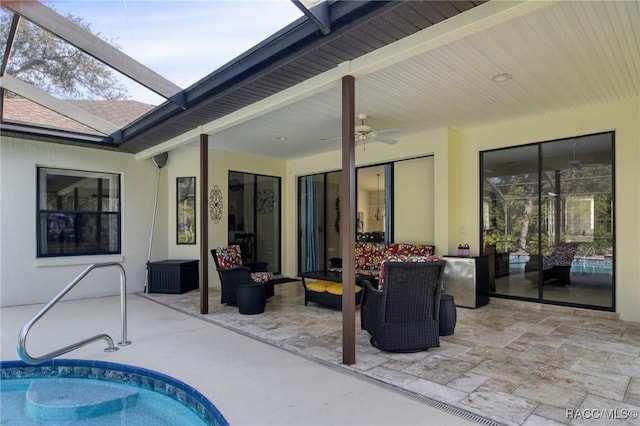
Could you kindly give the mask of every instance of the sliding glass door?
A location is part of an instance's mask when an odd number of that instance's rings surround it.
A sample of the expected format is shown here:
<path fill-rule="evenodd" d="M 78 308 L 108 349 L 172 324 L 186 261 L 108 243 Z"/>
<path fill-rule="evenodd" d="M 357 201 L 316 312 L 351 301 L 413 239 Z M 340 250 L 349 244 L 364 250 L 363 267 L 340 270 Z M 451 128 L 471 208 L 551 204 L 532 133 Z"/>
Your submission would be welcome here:
<path fill-rule="evenodd" d="M 607 310 L 614 310 L 614 163 L 614 133 L 604 133 L 491 151 L 482 153 L 482 235 L 484 251 L 491 259 L 492 290 L 496 295 L 544 301 L 550 303 L 600 308 Z"/>
<path fill-rule="evenodd" d="M 304 176 L 298 179 L 298 192 L 299 256 L 298 263 L 300 272 L 307 271 L 321 270 L 328 267 L 330 259 L 341 257 L 341 227 L 342 205 L 341 195 L 342 179 L 342 172 L 333 172 Z"/>
<path fill-rule="evenodd" d="M 229 171 L 229 188 L 228 197 L 229 201 L 228 214 L 228 243 L 240 245 L 244 263 L 261 262 L 268 262 L 270 272 L 281 273 L 281 231 L 280 178 L 249 173 Z"/>
<path fill-rule="evenodd" d="M 357 197 L 356 242 L 392 242 L 392 224 L 393 215 L 391 191 L 393 180 L 393 164 L 388 164 L 364 167 L 356 169 Z"/>
<path fill-rule="evenodd" d="M 399 242 L 418 244 L 434 244 L 434 163 L 432 155 L 381 164 L 364 166 L 356 169 L 356 208 L 355 214 L 356 232 L 354 236 L 357 242 L 370 242 L 374 243 Z M 343 201 L 341 197 L 342 189 L 342 171 L 334 171 L 298 177 L 298 272 L 321 270 L 329 266 L 332 258 L 342 258 L 341 238 L 344 231 L 341 227 Z"/>

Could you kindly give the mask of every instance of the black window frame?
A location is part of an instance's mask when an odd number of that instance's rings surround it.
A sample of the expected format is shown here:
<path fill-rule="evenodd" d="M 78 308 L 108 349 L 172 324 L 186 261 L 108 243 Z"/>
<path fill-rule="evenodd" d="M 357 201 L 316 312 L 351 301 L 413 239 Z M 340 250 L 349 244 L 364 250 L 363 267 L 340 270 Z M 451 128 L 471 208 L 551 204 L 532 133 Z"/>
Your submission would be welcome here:
<path fill-rule="evenodd" d="M 122 216 L 121 211 L 122 177 L 120 173 L 39 166 L 36 169 L 36 258 L 70 257 L 104 255 L 116 255 L 122 253 Z M 103 210 L 101 202 L 96 202 L 97 210 L 80 209 L 76 201 L 74 209 L 62 208 L 52 209 L 41 205 L 41 192 L 47 188 L 42 188 L 41 175 L 42 171 L 50 171 L 53 176 L 57 170 L 60 176 L 69 176 L 86 174 L 85 179 L 94 179 L 98 182 L 97 187 L 102 189 L 100 181 L 106 177 L 117 181 L 115 210 Z M 100 245 L 92 244 L 88 250 L 83 250 L 80 244 L 78 228 L 83 221 L 90 216 L 95 216 L 96 240 L 100 242 L 103 219 L 107 218 L 111 222 L 115 217 L 116 239 L 115 244 L 106 243 L 106 250 L 94 249 Z M 59 250 L 50 251 L 48 236 L 42 234 L 49 231 L 53 215 L 57 215 L 59 221 L 64 221 L 70 224 L 69 229 L 75 229 L 72 238 L 76 241 L 69 241 L 67 245 L 61 246 Z M 99 200 L 104 192 L 100 191 Z M 75 244 L 77 250 L 72 250 Z"/>

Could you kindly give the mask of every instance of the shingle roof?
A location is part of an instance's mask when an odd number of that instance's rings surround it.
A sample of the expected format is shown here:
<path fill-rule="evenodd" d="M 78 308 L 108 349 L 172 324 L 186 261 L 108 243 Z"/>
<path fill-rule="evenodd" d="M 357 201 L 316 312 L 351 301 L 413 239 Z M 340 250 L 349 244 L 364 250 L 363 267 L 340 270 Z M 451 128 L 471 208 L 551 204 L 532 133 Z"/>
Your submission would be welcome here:
<path fill-rule="evenodd" d="M 96 133 L 96 130 L 29 100 L 22 98 L 5 98 L 3 106 L 4 120 L 9 121 L 37 124 L 41 126 L 83 132 Z M 153 109 L 155 106 L 132 100 L 70 100 L 68 102 L 105 120 L 117 126 L 122 127 Z"/>

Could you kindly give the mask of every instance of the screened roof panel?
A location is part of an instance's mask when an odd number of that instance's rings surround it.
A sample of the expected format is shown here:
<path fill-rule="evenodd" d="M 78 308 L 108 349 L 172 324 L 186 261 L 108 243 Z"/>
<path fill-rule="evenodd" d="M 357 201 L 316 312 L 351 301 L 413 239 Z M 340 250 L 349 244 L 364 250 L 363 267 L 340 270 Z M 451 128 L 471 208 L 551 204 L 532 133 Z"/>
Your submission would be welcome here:
<path fill-rule="evenodd" d="M 187 2 L 167 1 L 160 2 L 64 1 L 46 1 L 33 5 L 9 4 L 22 14 L 6 64 L 6 75 L 2 82 L 6 98 L 3 102 L 3 121 L 75 131 L 109 135 L 110 124 L 121 129 L 168 99 L 179 103 L 182 89 L 200 79 L 303 14 L 289 0 L 272 2 L 267 10 L 254 7 L 257 2 Z M 2 54 L 7 50 L 13 13 L 10 9 L 0 8 L 0 35 Z M 96 126 L 94 120 L 86 120 L 86 114 L 72 114 L 78 108 L 97 116 L 97 121 L 107 122 L 106 126 Z M 59 109 L 52 97 L 71 103 L 70 107 Z M 66 18 L 64 24 L 58 21 L 59 17 Z M 56 13 L 50 14 L 48 7 Z"/>
<path fill-rule="evenodd" d="M 108 41 L 122 51 L 182 88 L 188 87 L 249 49 L 301 16 L 302 12 L 289 0 L 252 1 L 202 0 L 198 1 L 47 1 L 42 2 L 64 16 L 71 14 L 80 17 L 91 26 L 92 31 Z M 158 104 L 156 99 L 148 98 L 149 94 L 140 92 L 138 87 L 130 87 L 130 97 L 142 102 Z"/>

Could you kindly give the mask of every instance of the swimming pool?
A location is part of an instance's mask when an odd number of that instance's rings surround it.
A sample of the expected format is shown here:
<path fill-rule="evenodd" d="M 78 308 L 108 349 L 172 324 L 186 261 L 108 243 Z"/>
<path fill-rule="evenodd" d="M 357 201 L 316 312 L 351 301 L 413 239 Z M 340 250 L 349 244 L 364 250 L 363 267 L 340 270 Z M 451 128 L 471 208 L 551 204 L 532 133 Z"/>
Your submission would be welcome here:
<path fill-rule="evenodd" d="M 133 424 L 148 425 L 205 425 L 228 426 L 228 422 L 215 406 L 202 394 L 185 383 L 166 375 L 148 369 L 101 361 L 55 359 L 35 366 L 19 361 L 0 361 L 1 424 L 28 425 L 40 424 L 44 421 L 49 425 L 67 425 L 71 421 L 75 425 L 128 425 Z"/>

